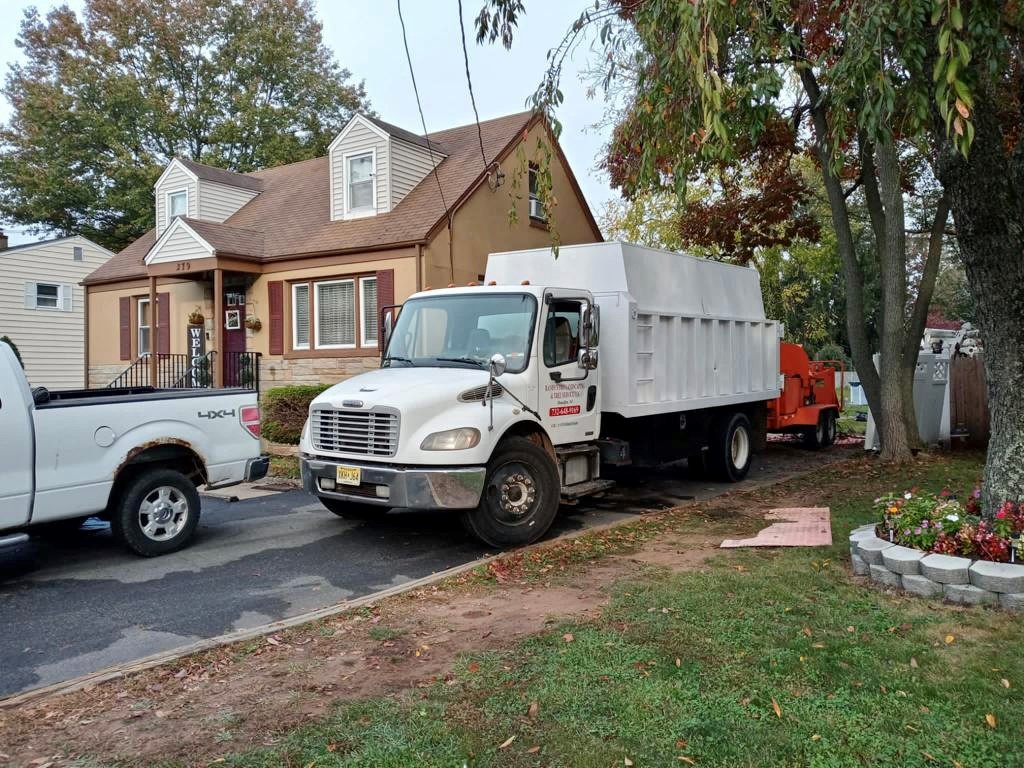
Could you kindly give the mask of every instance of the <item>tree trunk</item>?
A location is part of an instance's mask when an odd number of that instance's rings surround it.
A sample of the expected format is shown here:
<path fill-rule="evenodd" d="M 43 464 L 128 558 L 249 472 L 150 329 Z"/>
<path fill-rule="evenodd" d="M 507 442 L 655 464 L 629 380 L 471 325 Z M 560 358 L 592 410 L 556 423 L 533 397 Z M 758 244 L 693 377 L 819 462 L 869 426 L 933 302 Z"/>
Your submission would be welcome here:
<path fill-rule="evenodd" d="M 975 97 L 975 137 L 966 160 L 955 151 L 947 137 L 944 124 L 937 120 L 933 130 L 933 144 L 938 148 L 937 175 L 949 195 L 969 287 L 977 303 L 977 321 L 983 337 L 991 426 L 982 498 L 984 512 L 991 515 L 1004 500 L 1024 500 L 1024 142 L 1018 141 L 1015 151 L 1007 153 L 995 106 L 995 85 L 985 71 L 975 71 L 980 86 Z"/>

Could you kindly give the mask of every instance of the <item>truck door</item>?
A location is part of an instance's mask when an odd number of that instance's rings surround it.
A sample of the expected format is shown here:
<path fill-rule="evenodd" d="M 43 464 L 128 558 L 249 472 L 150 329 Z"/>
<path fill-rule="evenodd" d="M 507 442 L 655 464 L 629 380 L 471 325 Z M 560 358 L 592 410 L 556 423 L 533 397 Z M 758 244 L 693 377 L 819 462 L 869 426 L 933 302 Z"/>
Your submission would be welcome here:
<path fill-rule="evenodd" d="M 584 366 L 581 355 L 587 340 L 586 323 L 592 312 L 592 300 L 588 297 L 566 291 L 553 290 L 546 294 L 542 315 L 539 396 L 540 413 L 554 444 L 559 445 L 593 440 L 598 436 L 599 400 L 599 372 L 597 368 Z"/>
<path fill-rule="evenodd" d="M 7 344 L 0 343 L 0 521 L 0 530 L 26 524 L 30 515 L 34 481 L 34 445 L 32 421 L 29 406 L 31 395 L 19 363 Z"/>

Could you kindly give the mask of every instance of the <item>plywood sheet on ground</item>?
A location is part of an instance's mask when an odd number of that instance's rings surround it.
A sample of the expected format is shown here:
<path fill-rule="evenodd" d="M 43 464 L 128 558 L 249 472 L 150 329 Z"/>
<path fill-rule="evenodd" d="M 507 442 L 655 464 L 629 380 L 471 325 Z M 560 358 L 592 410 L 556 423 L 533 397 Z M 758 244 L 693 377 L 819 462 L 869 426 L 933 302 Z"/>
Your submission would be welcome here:
<path fill-rule="evenodd" d="M 755 537 L 746 539 L 726 539 L 720 546 L 724 548 L 753 547 L 805 547 L 828 546 L 832 545 L 832 539 L 829 508 L 812 507 L 808 508 L 779 508 L 770 510 L 766 515 L 766 520 L 778 521 L 759 532 Z"/>

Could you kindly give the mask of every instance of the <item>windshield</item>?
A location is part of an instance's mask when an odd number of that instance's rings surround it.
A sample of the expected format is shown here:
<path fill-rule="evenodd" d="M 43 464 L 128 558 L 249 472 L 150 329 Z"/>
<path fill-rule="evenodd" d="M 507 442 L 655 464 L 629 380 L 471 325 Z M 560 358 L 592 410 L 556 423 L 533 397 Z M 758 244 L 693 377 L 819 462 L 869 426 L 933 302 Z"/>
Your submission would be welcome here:
<path fill-rule="evenodd" d="M 443 295 L 413 299 L 407 302 L 400 313 L 385 358 L 385 365 L 460 366 L 484 367 L 493 354 L 500 353 L 506 358 L 508 372 L 517 373 L 526 369 L 535 325 L 536 299 L 530 294 L 490 294 L 475 295 Z"/>

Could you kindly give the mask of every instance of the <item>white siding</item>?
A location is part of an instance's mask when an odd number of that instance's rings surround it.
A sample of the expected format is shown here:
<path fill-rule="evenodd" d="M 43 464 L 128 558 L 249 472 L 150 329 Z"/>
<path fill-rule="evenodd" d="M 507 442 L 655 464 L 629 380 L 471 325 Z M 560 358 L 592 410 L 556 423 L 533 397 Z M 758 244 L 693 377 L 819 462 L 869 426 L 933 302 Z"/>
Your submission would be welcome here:
<path fill-rule="evenodd" d="M 85 238 L 75 236 L 34 246 L 19 246 L 0 253 L 0 336 L 7 335 L 15 342 L 24 362 L 27 376 L 32 386 L 44 386 L 53 390 L 80 388 L 84 386 L 85 320 L 85 295 L 81 280 L 104 263 L 113 255 Z M 67 312 L 50 309 L 28 309 L 25 305 L 25 285 L 28 281 L 72 286 L 72 310 Z M 75 246 L 83 248 L 83 261 L 74 261 Z"/>
<path fill-rule="evenodd" d="M 223 222 L 258 194 L 257 192 L 206 180 L 199 180 L 198 218 L 205 221 Z"/>
<path fill-rule="evenodd" d="M 169 223 L 167 219 L 167 204 L 166 197 L 168 193 L 176 192 L 184 189 L 188 189 L 188 217 L 198 218 L 199 193 L 196 180 L 186 172 L 182 166 L 175 163 L 155 187 L 156 219 L 156 236 L 159 237 Z"/>
<path fill-rule="evenodd" d="M 204 258 L 212 255 L 211 251 L 207 248 L 186 228 L 183 223 L 179 225 L 177 229 L 171 232 L 166 240 L 159 244 L 146 259 L 146 264 L 154 264 Z"/>
<path fill-rule="evenodd" d="M 401 140 L 392 138 L 391 143 L 391 207 L 393 208 L 432 171 L 431 158 L 430 154 L 426 148 L 407 143 Z M 434 152 L 434 163 L 440 164 L 443 156 Z"/>
<path fill-rule="evenodd" d="M 390 211 L 388 186 L 390 157 L 388 139 L 382 137 L 356 117 L 355 122 L 341 141 L 337 142 L 331 149 L 331 183 L 332 187 L 331 216 L 332 220 L 342 219 L 345 215 L 345 196 L 347 188 L 347 180 L 345 176 L 345 156 L 376 150 L 375 181 L 377 214 Z"/>

